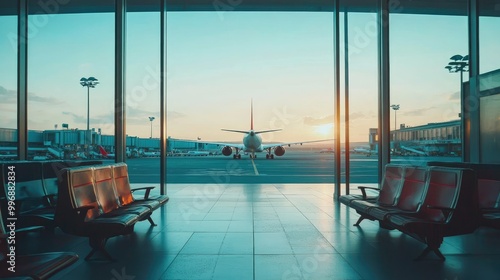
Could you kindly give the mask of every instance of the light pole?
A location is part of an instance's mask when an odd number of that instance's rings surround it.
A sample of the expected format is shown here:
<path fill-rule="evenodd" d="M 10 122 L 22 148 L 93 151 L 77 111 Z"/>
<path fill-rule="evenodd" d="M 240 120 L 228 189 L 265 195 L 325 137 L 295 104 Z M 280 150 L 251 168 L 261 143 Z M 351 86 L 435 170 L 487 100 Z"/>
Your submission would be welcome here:
<path fill-rule="evenodd" d="M 468 61 L 468 55 L 463 56 L 458 54 L 453 56 L 449 59 L 452 60 L 445 68 L 446 69 L 451 73 L 460 73 L 460 92 L 462 96 L 463 73 L 464 72 L 468 72 L 468 68 L 467 68 L 469 64 Z"/>
<path fill-rule="evenodd" d="M 86 133 L 88 136 L 89 132 L 89 116 L 90 106 L 89 99 L 89 92 L 90 88 L 95 88 L 96 85 L 100 83 L 98 81 L 95 77 L 91 77 L 87 78 L 83 77 L 80 79 L 80 83 L 83 87 L 87 87 L 87 129 Z M 87 136 L 85 139 L 85 144 L 87 144 Z M 88 148 L 87 146 L 87 150 L 88 152 Z M 90 140 L 89 143 L 90 145 Z"/>
<path fill-rule="evenodd" d="M 400 105 L 399 104 L 395 104 L 390 106 L 395 112 L 395 129 L 393 130 L 396 130 L 396 119 L 397 115 L 396 114 L 399 109 L 400 109 Z"/>
<path fill-rule="evenodd" d="M 464 121 L 464 107 L 463 84 L 463 72 L 468 72 L 468 65 L 469 67 L 468 59 L 469 61 L 468 55 L 463 56 L 458 54 L 451 57 L 450 60 L 452 60 L 445 68 L 451 73 L 460 73 L 460 101 L 461 105 L 460 110 L 460 117 L 461 121 L 460 130 L 460 137 L 462 156 L 462 161 L 464 158 L 465 145 L 464 138 L 465 140 Z"/>
<path fill-rule="evenodd" d="M 155 118 L 156 117 L 149 117 L 149 119 L 151 123 L 151 131 L 150 138 L 152 138 L 152 124 Z"/>

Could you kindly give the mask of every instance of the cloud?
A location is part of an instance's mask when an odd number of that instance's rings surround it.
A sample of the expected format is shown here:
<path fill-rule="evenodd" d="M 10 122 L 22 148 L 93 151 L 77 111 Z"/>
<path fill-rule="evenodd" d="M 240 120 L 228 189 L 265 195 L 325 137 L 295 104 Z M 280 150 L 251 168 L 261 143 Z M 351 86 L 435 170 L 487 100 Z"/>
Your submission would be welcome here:
<path fill-rule="evenodd" d="M 67 115 L 72 117 L 74 122 L 77 123 L 86 123 L 87 119 L 87 118 L 76 114 L 71 112 L 62 112 L 62 114 Z"/>
<path fill-rule="evenodd" d="M 422 108 L 408 111 L 404 111 L 403 110 L 402 115 L 407 116 L 423 116 L 427 114 L 426 112 L 427 112 L 435 108 L 434 106 L 430 106 L 432 107 Z"/>
<path fill-rule="evenodd" d="M 352 121 L 356 120 L 363 119 L 373 118 L 373 116 L 368 115 L 362 112 L 354 112 L 349 115 L 349 120 Z"/>
<path fill-rule="evenodd" d="M 17 101 L 17 91 L 15 90 L 9 90 L 4 87 L 0 86 L 0 99 L 1 99 L 3 103 L 16 103 Z M 29 92 L 28 96 L 28 100 L 31 101 L 43 103 L 57 104 L 61 104 L 63 102 L 62 101 L 52 97 L 43 97 L 31 92 Z"/>
<path fill-rule="evenodd" d="M 9 90 L 1 86 L 0 87 L 0 98 L 2 101 L 2 103 L 16 103 L 17 97 L 17 92 L 14 90 Z"/>
<path fill-rule="evenodd" d="M 159 121 L 159 112 L 156 112 L 147 110 L 143 110 L 135 108 L 134 109 L 128 108 L 126 118 L 127 124 L 135 124 L 141 125 L 149 122 L 149 117 L 154 116 Z M 90 120 L 91 126 L 97 124 L 114 124 L 114 114 L 111 112 L 97 116 L 91 117 Z M 65 111 L 61 113 L 71 117 L 74 124 L 86 124 L 87 120 L 86 116 L 76 114 L 72 112 Z M 181 118 L 186 116 L 185 114 L 174 111 L 167 111 L 167 117 L 170 119 L 174 119 Z"/>
<path fill-rule="evenodd" d="M 173 120 L 173 119 L 177 119 L 181 118 L 186 117 L 186 115 L 182 113 L 174 111 L 167 111 L 167 118 Z"/>
<path fill-rule="evenodd" d="M 308 116 L 303 118 L 303 123 L 306 125 L 312 126 L 316 126 L 326 124 L 333 123 L 334 117 L 334 115 L 331 115 L 327 116 L 319 118 L 310 117 Z"/>
<path fill-rule="evenodd" d="M 327 116 L 318 118 L 310 117 L 308 116 L 303 118 L 304 123 L 305 125 L 314 126 L 322 125 L 327 124 L 333 124 L 334 120 L 334 115 L 329 115 Z M 351 121 L 367 119 L 371 119 L 377 116 L 373 115 L 375 114 L 369 113 L 368 114 L 361 112 L 354 112 L 349 115 L 350 116 L 349 120 Z M 345 116 L 341 116 L 341 119 L 344 119 Z"/>
<path fill-rule="evenodd" d="M 29 93 L 28 96 L 28 100 L 31 101 L 43 103 L 58 104 L 62 103 L 62 101 L 52 97 L 43 97 L 38 95 L 34 93 Z"/>
<path fill-rule="evenodd" d="M 449 96 L 448 100 L 460 100 L 460 92 L 457 92 L 453 93 Z"/>
<path fill-rule="evenodd" d="M 160 117 L 160 113 L 157 111 L 148 110 L 144 110 L 136 108 L 128 108 L 127 115 L 127 123 L 130 124 L 142 125 L 143 124 L 149 122 L 149 117 L 155 117 L 155 121 L 159 121 Z M 167 111 L 167 119 L 172 120 L 182 118 L 186 116 L 185 114 L 174 111 Z"/>

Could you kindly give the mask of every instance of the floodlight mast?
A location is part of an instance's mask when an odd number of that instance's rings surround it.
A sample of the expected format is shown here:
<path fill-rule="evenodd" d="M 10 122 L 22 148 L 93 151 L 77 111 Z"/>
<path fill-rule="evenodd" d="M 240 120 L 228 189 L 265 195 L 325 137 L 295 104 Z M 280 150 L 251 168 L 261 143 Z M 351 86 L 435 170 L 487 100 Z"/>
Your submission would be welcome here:
<path fill-rule="evenodd" d="M 91 77 L 87 78 L 83 77 L 80 79 L 80 83 L 83 87 L 87 87 L 87 133 L 85 134 L 89 134 L 89 130 L 90 130 L 89 125 L 89 121 L 90 103 L 90 98 L 89 96 L 90 88 L 95 88 L 96 85 L 99 84 L 98 79 L 94 78 L 96 77 Z M 87 145 L 87 136 L 85 139 L 85 145 Z M 88 142 L 91 144 L 91 141 Z M 88 152 L 88 147 L 87 150 Z"/>
<path fill-rule="evenodd" d="M 149 119 L 151 123 L 151 131 L 150 138 L 152 138 L 152 124 L 155 118 L 156 117 L 149 117 Z"/>
<path fill-rule="evenodd" d="M 398 104 L 394 104 L 390 106 L 395 112 L 395 126 L 394 130 L 398 129 L 397 128 L 396 123 L 397 125 L 396 120 L 397 115 L 396 114 L 399 109 L 400 109 L 400 105 Z"/>

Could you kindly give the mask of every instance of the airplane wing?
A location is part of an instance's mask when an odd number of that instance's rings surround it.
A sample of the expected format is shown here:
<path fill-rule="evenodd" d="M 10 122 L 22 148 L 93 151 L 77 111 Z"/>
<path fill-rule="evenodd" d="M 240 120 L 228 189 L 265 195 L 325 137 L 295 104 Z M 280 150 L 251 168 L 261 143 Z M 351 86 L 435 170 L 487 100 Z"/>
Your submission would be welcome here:
<path fill-rule="evenodd" d="M 328 141 L 332 141 L 335 139 L 326 139 L 322 140 L 305 141 L 297 142 L 292 142 L 282 143 L 264 144 L 262 145 L 263 149 L 267 149 L 276 147 L 281 146 L 301 145 L 304 144 L 309 143 L 324 142 Z"/>

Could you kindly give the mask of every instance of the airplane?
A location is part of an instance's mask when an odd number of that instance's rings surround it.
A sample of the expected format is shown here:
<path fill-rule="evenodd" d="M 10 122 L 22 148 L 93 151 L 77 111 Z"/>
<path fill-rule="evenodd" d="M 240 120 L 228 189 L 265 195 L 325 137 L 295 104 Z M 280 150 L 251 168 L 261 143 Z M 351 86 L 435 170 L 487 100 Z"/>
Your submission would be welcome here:
<path fill-rule="evenodd" d="M 13 160 L 17 159 L 18 155 L 17 157 L 17 154 L 0 154 L 0 160 Z"/>
<path fill-rule="evenodd" d="M 104 158 L 113 159 L 115 158 L 115 154 L 111 153 L 107 153 L 105 149 L 100 145 L 98 146 L 99 150 L 99 151 L 103 157 Z"/>
<path fill-rule="evenodd" d="M 160 157 L 160 152 L 157 152 L 153 151 L 155 152 L 143 152 L 143 156 L 146 157 Z"/>
<path fill-rule="evenodd" d="M 189 156 L 208 156 L 210 153 L 207 151 L 188 151 L 186 155 Z"/>
<path fill-rule="evenodd" d="M 17 153 L 17 147 L 0 147 L 0 160 L 14 160 L 18 158 Z M 34 160 L 43 160 L 50 159 L 46 156 L 41 154 L 44 154 L 48 152 L 47 148 L 40 148 L 28 147 L 28 153 L 32 155 L 35 154 L 34 156 Z"/>
<path fill-rule="evenodd" d="M 363 154 L 369 156 L 374 153 L 376 152 L 369 149 L 370 148 L 360 147 L 355 147 L 352 151 L 355 153 L 359 154 Z"/>
<path fill-rule="evenodd" d="M 285 143 L 263 144 L 260 134 L 279 131 L 283 129 L 275 129 L 258 131 L 254 130 L 253 113 L 253 101 L 251 104 L 250 130 L 244 131 L 245 130 L 223 129 L 220 130 L 224 131 L 246 134 L 243 138 L 242 144 L 226 143 L 210 142 L 192 141 L 197 143 L 212 144 L 220 146 L 223 146 L 221 153 L 225 156 L 233 156 L 233 159 L 241 159 L 241 152 L 249 155 L 251 159 L 255 159 L 258 152 L 266 152 L 266 159 L 274 159 L 274 156 L 282 156 L 285 154 L 285 150 L 284 146 L 299 145 L 310 143 L 329 141 L 334 139 L 329 139 L 309 141 L 293 142 Z M 236 152 L 233 154 L 233 149 Z"/>
<path fill-rule="evenodd" d="M 326 148 L 328 149 L 323 149 L 319 152 L 322 153 L 332 153 L 333 155 L 334 151 L 333 148 Z"/>

